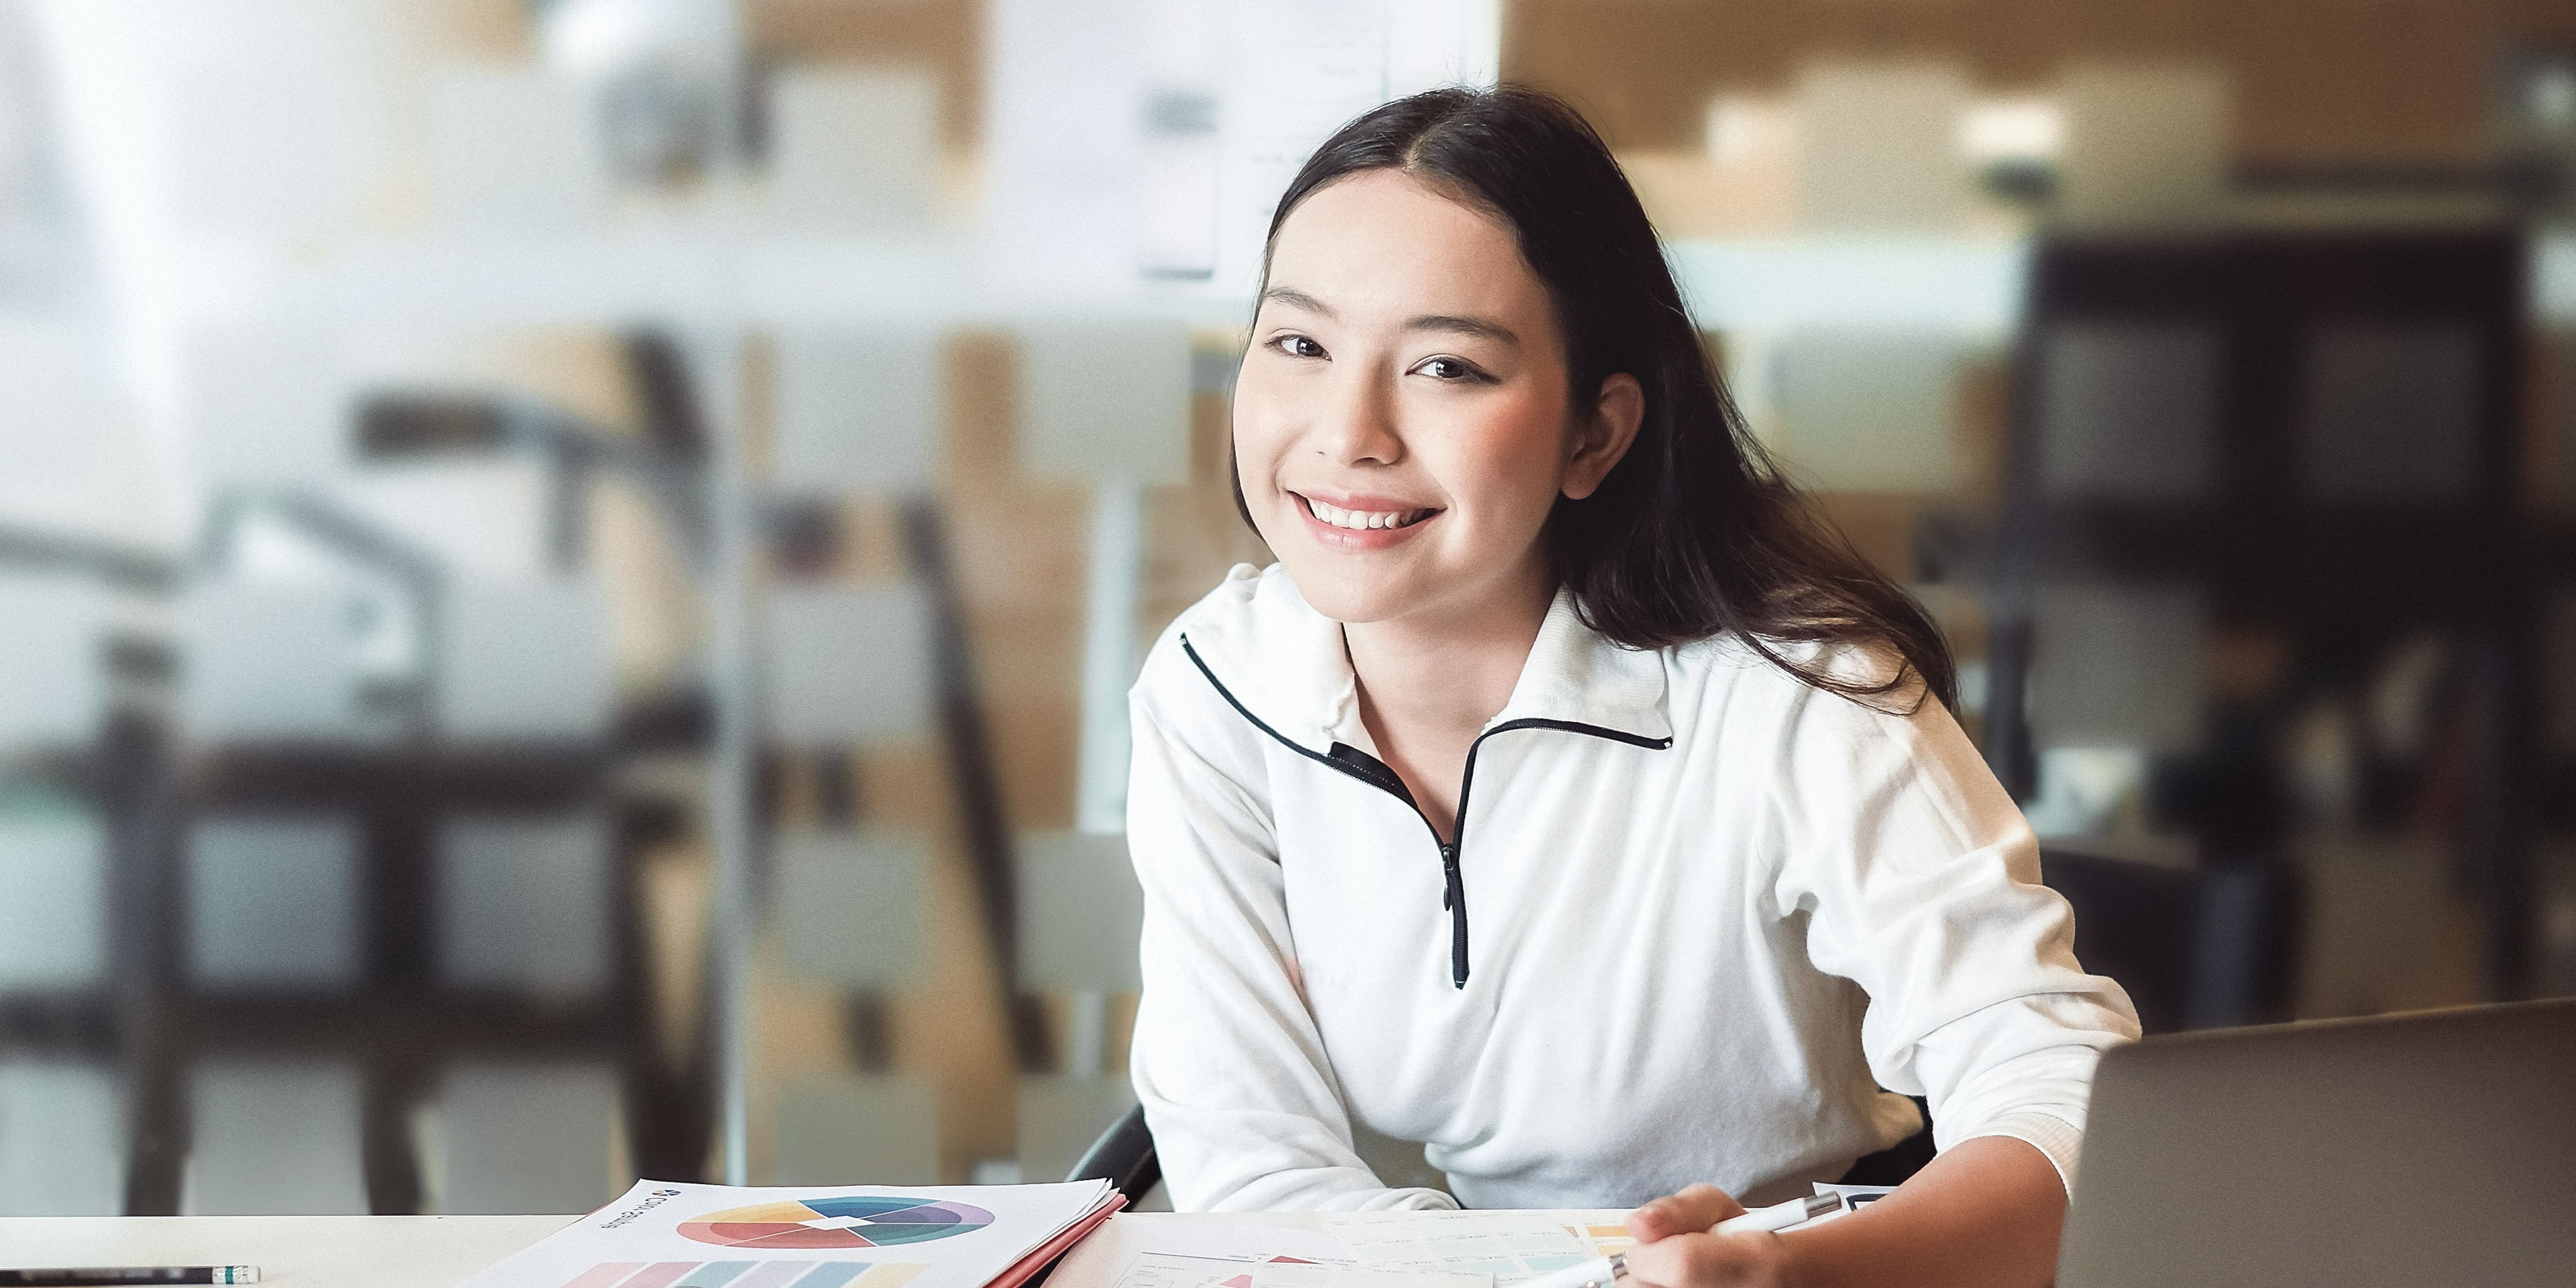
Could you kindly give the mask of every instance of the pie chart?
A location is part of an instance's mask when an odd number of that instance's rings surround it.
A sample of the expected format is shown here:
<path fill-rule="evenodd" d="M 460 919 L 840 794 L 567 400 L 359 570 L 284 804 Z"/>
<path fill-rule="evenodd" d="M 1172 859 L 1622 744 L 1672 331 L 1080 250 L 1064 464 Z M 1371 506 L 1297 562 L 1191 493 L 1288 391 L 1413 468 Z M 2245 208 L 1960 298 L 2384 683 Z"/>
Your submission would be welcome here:
<path fill-rule="evenodd" d="M 700 1242 L 733 1247 L 779 1249 L 840 1249 L 896 1245 L 940 1239 L 982 1228 L 994 1220 L 992 1213 L 966 1203 L 895 1196 L 845 1196 L 760 1204 L 717 1211 L 679 1224 L 678 1233 Z"/>

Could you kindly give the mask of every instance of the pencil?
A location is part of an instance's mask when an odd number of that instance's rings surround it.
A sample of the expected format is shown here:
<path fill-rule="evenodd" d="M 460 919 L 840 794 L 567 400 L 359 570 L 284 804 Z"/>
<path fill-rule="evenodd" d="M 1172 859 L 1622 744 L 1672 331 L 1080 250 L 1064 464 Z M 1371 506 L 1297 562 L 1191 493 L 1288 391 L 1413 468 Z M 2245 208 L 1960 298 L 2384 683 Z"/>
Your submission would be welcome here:
<path fill-rule="evenodd" d="M 204 1284 L 246 1284 L 260 1281 L 257 1266 L 236 1265 L 232 1266 L 198 1266 L 0 1269 L 0 1288 L 83 1288 L 100 1285 Z"/>

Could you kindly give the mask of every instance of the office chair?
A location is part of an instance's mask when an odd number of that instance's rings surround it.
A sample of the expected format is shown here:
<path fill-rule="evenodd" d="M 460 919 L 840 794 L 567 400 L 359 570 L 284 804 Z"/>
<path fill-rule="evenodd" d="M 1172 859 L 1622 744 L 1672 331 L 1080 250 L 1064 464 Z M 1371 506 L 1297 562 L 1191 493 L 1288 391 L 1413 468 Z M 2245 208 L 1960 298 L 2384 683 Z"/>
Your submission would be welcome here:
<path fill-rule="evenodd" d="M 1105 1129 L 1065 1176 L 1067 1181 L 1107 1179 L 1125 1196 L 1128 1210 L 1134 1210 L 1161 1179 L 1161 1169 L 1142 1105 L 1134 1105 Z"/>

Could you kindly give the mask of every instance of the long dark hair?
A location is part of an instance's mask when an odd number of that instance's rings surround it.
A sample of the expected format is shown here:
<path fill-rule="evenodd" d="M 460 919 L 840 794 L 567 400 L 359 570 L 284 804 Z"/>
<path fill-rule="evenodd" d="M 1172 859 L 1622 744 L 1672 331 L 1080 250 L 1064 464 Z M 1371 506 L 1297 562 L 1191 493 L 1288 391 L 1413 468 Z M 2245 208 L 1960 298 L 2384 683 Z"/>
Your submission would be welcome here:
<path fill-rule="evenodd" d="M 1492 215 L 1514 231 L 1522 254 L 1548 290 L 1569 350 L 1570 399 L 1585 411 L 1608 375 L 1628 372 L 1644 389 L 1643 420 L 1631 448 L 1590 497 L 1557 500 L 1543 531 L 1555 566 L 1589 626 L 1619 644 L 1647 650 L 1730 633 L 1806 684 L 1852 698 L 1904 697 L 1916 682 L 1955 709 L 1955 668 L 1940 630 L 1913 598 L 1870 565 L 1780 473 L 1748 431 L 1711 365 L 1642 207 L 1604 142 L 1572 107 L 1544 92 L 1508 86 L 1491 90 L 1445 88 L 1390 102 L 1350 121 L 1311 155 L 1282 196 L 1268 230 L 1271 243 L 1301 200 L 1337 178 L 1372 169 L 1402 170 Z M 1781 644 L 1858 645 L 1883 665 L 1859 670 L 1791 657 Z"/>

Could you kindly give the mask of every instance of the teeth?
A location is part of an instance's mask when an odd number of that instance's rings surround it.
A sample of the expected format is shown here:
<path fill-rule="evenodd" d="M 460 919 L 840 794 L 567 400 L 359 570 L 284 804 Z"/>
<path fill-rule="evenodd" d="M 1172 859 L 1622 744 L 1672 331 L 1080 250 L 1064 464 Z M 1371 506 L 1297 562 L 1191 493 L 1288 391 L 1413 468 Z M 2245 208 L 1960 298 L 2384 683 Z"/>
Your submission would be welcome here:
<path fill-rule="evenodd" d="M 1331 526 L 1359 530 L 1403 527 L 1417 521 L 1429 513 L 1426 508 L 1395 512 L 1376 512 L 1345 510 L 1308 497 L 1308 506 L 1316 517 Z"/>

